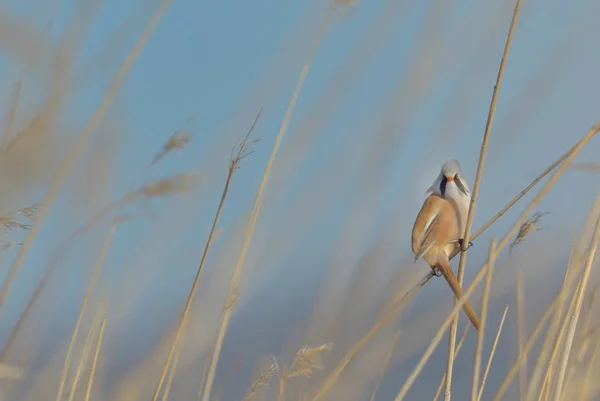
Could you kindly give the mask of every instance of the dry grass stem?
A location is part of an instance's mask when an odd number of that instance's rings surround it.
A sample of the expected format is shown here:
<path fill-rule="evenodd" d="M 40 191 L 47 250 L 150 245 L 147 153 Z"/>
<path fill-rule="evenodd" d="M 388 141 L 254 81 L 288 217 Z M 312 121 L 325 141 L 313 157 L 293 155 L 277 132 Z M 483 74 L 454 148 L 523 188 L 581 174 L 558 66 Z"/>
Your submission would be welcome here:
<path fill-rule="evenodd" d="M 551 378 L 556 376 L 555 365 L 559 354 L 560 346 L 563 342 L 565 338 L 568 326 L 567 324 L 560 325 L 560 319 L 557 319 L 559 326 L 558 336 L 554 340 L 554 345 L 548 364 L 537 400 L 540 401 L 543 399 L 548 401 L 550 394 Z M 579 285 L 576 290 L 575 296 L 573 296 L 567 309 L 565 319 L 574 312 L 577 295 L 576 295 L 579 290 Z"/>
<path fill-rule="evenodd" d="M 600 351 L 600 339 L 598 339 L 590 357 L 587 367 L 585 371 L 584 380 L 582 385 L 581 392 L 582 397 L 590 393 L 589 386 L 590 388 L 590 382 L 591 378 L 594 373 L 594 369 L 596 360 Z"/>
<path fill-rule="evenodd" d="M 488 257 L 488 270 L 482 296 L 481 317 L 481 324 L 480 328 L 477 332 L 477 339 L 474 364 L 473 375 L 471 399 L 473 401 L 477 401 L 479 390 L 479 378 L 483 351 L 484 337 L 485 330 L 488 311 L 489 299 L 496 255 L 496 240 L 493 239 L 490 245 Z"/>
<path fill-rule="evenodd" d="M 526 219 L 526 218 L 537 205 L 550 189 L 556 181 L 565 171 L 569 166 L 572 161 L 583 148 L 600 130 L 600 121 L 597 121 L 588 131 L 582 139 L 569 154 L 551 177 L 522 213 L 513 226 L 499 243 L 498 248 L 503 249 L 506 245 L 512 236 Z"/>
<path fill-rule="evenodd" d="M 84 367 L 86 364 L 92 348 L 93 344 L 93 340 L 96 335 L 96 333 L 99 329 L 102 321 L 102 308 L 99 309 L 91 325 L 82 350 L 82 354 L 72 382 L 71 387 L 68 398 L 68 401 L 73 401 L 78 385 L 83 373 Z"/>
<path fill-rule="evenodd" d="M 503 313 L 495 338 L 486 367 L 481 383 L 478 394 L 477 401 L 480 401 L 484 390 L 487 379 L 496 350 L 497 346 L 503 327 L 508 310 L 508 306 L 506 306 Z"/>
<path fill-rule="evenodd" d="M 454 358 L 456 361 L 456 359 L 459 354 L 471 326 L 470 324 L 466 324 L 460 339 L 456 347 Z M 444 371 L 444 374 L 441 379 L 433 399 L 433 401 L 437 401 L 440 395 L 442 390 L 445 383 L 446 374 Z"/>
<path fill-rule="evenodd" d="M 506 376 L 493 400 L 498 401 L 500 400 L 510 385 L 514 377 L 517 373 L 522 362 L 522 357 L 527 354 L 541 333 L 545 324 L 553 315 L 561 302 L 563 297 L 567 294 L 570 287 L 569 283 L 566 283 L 561 289 L 553 301 L 548 307 L 525 345 L 522 355 L 515 362 Z"/>
<path fill-rule="evenodd" d="M 556 349 L 557 343 L 557 335 L 559 335 L 561 317 L 563 313 L 564 304 L 560 302 L 556 313 L 553 318 L 540 352 L 537 359 L 536 365 L 529 383 L 527 398 L 528 401 L 532 401 L 534 398 L 543 373 L 543 365 L 548 359 L 551 353 L 554 355 L 552 344 Z M 572 263 L 573 257 L 576 247 L 575 237 L 572 245 L 563 279 L 563 286 L 566 285 Z M 538 392 L 540 398 L 543 392 L 541 388 Z M 552 361 L 554 356 L 549 360 Z"/>
<path fill-rule="evenodd" d="M 548 212 L 542 212 L 544 213 L 536 212 L 532 217 L 532 218 L 524 222 L 521 226 L 515 238 L 509 247 L 509 254 L 511 254 L 514 247 L 521 243 L 528 235 L 535 231 L 541 231 L 541 228 L 538 227 L 538 221 L 545 215 L 550 213 Z"/>
<path fill-rule="evenodd" d="M 500 218 L 532 189 L 544 178 L 567 160 L 567 159 L 572 160 L 571 155 L 578 153 L 582 147 L 598 133 L 598 130 L 591 129 L 591 136 L 586 135 L 585 137 L 580 140 L 567 151 L 563 154 L 533 180 L 526 187 L 505 206 L 476 231 L 469 239 L 473 240 L 479 236 Z M 459 253 L 459 249 L 452 254 L 451 260 Z"/>
<path fill-rule="evenodd" d="M 76 324 L 72 334 L 65 358 L 59 383 L 59 387 L 57 393 L 56 401 L 60 401 L 65 387 L 73 352 L 74 345 L 79 332 L 84 313 L 85 313 L 89 299 L 102 267 L 112 240 L 116 226 L 112 226 L 105 240 L 101 254 L 94 268 L 83 299 Z"/>
<path fill-rule="evenodd" d="M 170 365 L 169 377 L 168 377 L 164 392 L 163 393 L 162 401 L 167 401 L 169 396 L 172 385 L 175 375 L 178 363 L 180 359 L 184 341 L 183 342 L 183 335 L 177 342 L 176 346 L 175 355 Z M 187 320 L 184 324 L 184 331 L 187 324 Z"/>
<path fill-rule="evenodd" d="M 580 237 L 579 243 L 573 246 L 569 256 L 569 260 L 565 274 L 563 286 L 559 292 L 558 297 L 559 302 L 558 313 L 556 313 L 552 324 L 556 326 L 555 332 L 560 329 L 558 336 L 554 342 L 552 352 L 542 386 L 540 390 L 538 399 L 541 399 L 542 394 L 546 395 L 546 400 L 550 393 L 549 386 L 551 377 L 555 377 L 554 366 L 555 361 L 558 355 L 558 351 L 566 332 L 567 325 L 564 323 L 560 326 L 560 320 L 562 316 L 563 303 L 567 300 L 567 288 L 570 288 L 571 281 L 575 280 L 579 273 L 579 261 L 584 262 L 581 258 L 585 253 L 583 246 L 585 240 L 591 232 L 594 220 L 593 217 L 600 212 L 600 197 L 597 197 L 593 206 Z M 572 315 L 574 311 L 576 296 L 570 298 L 570 302 L 566 316 Z M 555 337 L 553 332 L 547 334 Z M 533 372 L 535 377 L 537 372 Z M 546 358 L 545 354 L 541 355 Z"/>
<path fill-rule="evenodd" d="M 519 372 L 519 388 L 520 400 L 524 401 L 527 389 L 527 356 L 523 354 L 524 345 L 526 340 L 525 313 L 524 284 L 521 272 L 518 268 L 516 274 L 516 286 L 517 320 L 518 353 L 519 357 L 522 361 Z"/>
<path fill-rule="evenodd" d="M 465 233 L 463 234 L 464 244 L 468 244 L 471 238 L 470 234 L 473 221 L 475 208 L 486 157 L 488 142 L 495 114 L 497 100 L 502 81 L 507 57 L 510 50 L 513 35 L 520 9 L 521 0 L 516 0 L 516 2 L 506 42 L 501 60 L 491 101 L 482 143 L 480 152 L 478 165 L 471 198 L 469 210 L 466 222 Z M 458 325 L 458 314 L 451 324 L 448 341 L 448 353 L 446 377 L 445 392 L 444 401 L 450 401 L 454 358 L 453 359 Z M 464 271 L 466 263 L 467 252 L 463 251 L 460 256 L 457 277 L 460 285 L 463 285 Z"/>
<path fill-rule="evenodd" d="M 245 233 L 243 242 L 230 284 L 230 288 L 227 296 L 226 305 L 231 303 L 231 299 L 239 294 L 239 283 L 243 266 L 249 246 L 254 234 L 255 227 L 261 208 L 263 193 L 269 178 L 273 163 L 278 152 L 281 143 L 285 134 L 305 79 L 310 69 L 312 62 L 325 31 L 328 25 L 331 12 L 335 6 L 335 1 L 330 1 L 329 5 L 314 42 L 309 54 L 304 64 L 289 103 L 287 107 L 273 146 L 257 192 Z M 220 354 L 231 316 L 233 308 L 225 306 L 223 315 L 211 363 L 203 396 L 203 401 L 210 401 L 210 397 Z"/>
<path fill-rule="evenodd" d="M 56 197 L 59 189 L 89 139 L 103 118 L 129 69 L 145 45 L 154 29 L 170 4 L 171 0 L 162 0 L 161 4 L 144 32 L 118 71 L 102 101 L 67 155 L 64 162 L 52 182 L 49 190 L 42 204 L 41 210 L 18 253 L 0 290 L 0 308 L 1 308 L 24 258 L 37 236 L 49 209 Z"/>
<path fill-rule="evenodd" d="M 158 154 L 164 156 L 174 148 L 183 148 L 183 144 L 176 145 L 178 140 L 171 137 L 154 159 L 138 176 L 131 184 L 127 193 L 120 199 L 105 206 L 71 233 L 66 239 L 61 242 L 42 278 L 11 334 L 8 341 L 0 355 L 0 361 L 4 360 L 13 342 L 17 337 L 23 323 L 26 319 L 36 302 L 50 277 L 59 266 L 62 258 L 71 247 L 74 240 L 81 237 L 84 233 L 112 211 L 118 210 L 127 203 L 146 200 L 156 197 L 164 197 L 173 193 L 182 193 L 191 189 L 198 177 L 193 174 L 176 174 L 168 178 L 148 183 L 137 190 L 132 189 L 142 180 L 144 173 L 157 162 Z M 39 204 L 28 208 L 17 211 L 31 219 L 35 218 Z M 115 226 L 127 220 L 126 215 L 118 214 L 113 218 L 112 225 Z"/>
<path fill-rule="evenodd" d="M 456 302 L 452 310 L 436 334 L 428 347 L 414 369 L 405 382 L 395 399 L 395 401 L 402 401 L 414 383 L 416 379 L 429 359 L 441 340 L 442 337 L 460 310 L 467 301 L 477 286 L 483 278 L 488 269 L 487 263 L 477 274 L 469 286 L 464 292 L 463 296 Z"/>
<path fill-rule="evenodd" d="M 225 201 L 227 197 L 232 178 L 239 165 L 240 162 L 251 150 L 247 147 L 254 142 L 249 139 L 260 117 L 260 110 L 243 140 L 237 148 L 237 152 L 233 153 L 229 164 L 228 173 L 221 196 L 221 198 L 215 214 L 209 235 L 205 244 L 203 253 L 191 288 L 186 301 L 175 336 L 168 355 L 164 363 L 162 371 L 154 392 L 153 401 L 157 400 L 167 374 L 168 367 L 170 366 L 178 342 L 182 341 L 181 337 L 183 333 L 184 324 L 189 314 L 199 282 L 201 273 L 206 262 L 207 258 Z"/>
<path fill-rule="evenodd" d="M 95 374 L 100 353 L 101 346 L 103 339 L 106 322 L 106 317 L 103 317 L 101 322 L 98 336 L 95 349 L 86 389 L 86 393 L 84 401 L 90 401 L 91 393 L 95 376 Z"/>
<path fill-rule="evenodd" d="M 393 305 L 389 306 L 386 311 L 377 321 L 366 334 L 361 337 L 346 353 L 337 365 L 326 378 L 314 397 L 313 396 L 312 401 L 318 401 L 324 398 L 326 394 L 330 391 L 343 371 L 354 358 L 387 323 L 399 313 L 410 299 L 433 277 L 433 273 L 427 273 L 417 284 L 410 288 L 401 299 Z"/>
<path fill-rule="evenodd" d="M 374 401 L 378 390 L 384 378 L 386 373 L 387 367 L 392 357 L 397 343 L 400 337 L 401 330 L 397 330 L 397 331 L 391 344 L 388 352 L 386 355 L 384 362 L 377 380 L 374 386 L 370 399 L 370 401 Z"/>
<path fill-rule="evenodd" d="M 557 387 L 554 399 L 556 401 L 560 401 L 561 395 L 570 354 L 577 325 L 589 279 L 597 248 L 600 241 L 600 218 L 598 218 L 589 251 L 588 260 L 587 260 L 581 281 L 581 287 L 578 294 L 574 312 L 569 323 L 569 327 L 563 351 L 561 364 L 557 380 Z M 598 198 L 600 200 L 600 194 Z"/>

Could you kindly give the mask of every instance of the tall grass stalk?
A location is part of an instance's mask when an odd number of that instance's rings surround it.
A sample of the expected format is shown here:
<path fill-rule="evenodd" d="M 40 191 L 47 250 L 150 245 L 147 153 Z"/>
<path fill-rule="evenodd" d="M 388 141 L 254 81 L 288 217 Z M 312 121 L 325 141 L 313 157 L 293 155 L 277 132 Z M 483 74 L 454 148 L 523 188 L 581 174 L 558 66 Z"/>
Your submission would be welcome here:
<path fill-rule="evenodd" d="M 564 153 L 548 167 L 533 180 L 516 196 L 505 206 L 483 225 L 472 235 L 471 240 L 475 239 L 479 236 L 500 218 L 521 199 L 543 179 L 568 159 L 572 153 L 580 151 L 579 145 L 583 143 L 584 145 L 590 138 L 587 137 L 580 140 L 567 151 Z M 461 250 L 456 250 L 452 255 L 451 259 L 455 257 Z M 592 138 L 599 132 L 597 131 L 592 134 Z"/>
<path fill-rule="evenodd" d="M 539 401 L 544 400 L 549 400 L 553 383 L 551 382 L 552 378 L 556 377 L 555 367 L 557 359 L 559 355 L 560 345 L 563 344 L 566 334 L 568 326 L 565 324 L 560 324 L 561 320 L 559 320 L 559 332 L 554 344 L 547 368 L 537 400 Z M 577 296 L 576 296 L 579 291 L 579 285 L 578 285 L 575 296 L 573 296 L 567 309 L 567 312 L 564 319 L 566 319 L 573 314 L 575 307 Z M 549 337 L 550 333 L 545 336 Z M 559 307 L 563 305 L 559 305 Z"/>
<path fill-rule="evenodd" d="M 184 343 L 184 335 L 179 340 L 176 345 L 176 349 L 174 358 L 170 366 L 170 370 L 166 385 L 163 394 L 162 401 L 167 401 L 169 397 L 173 382 L 176 372 L 178 363 L 180 359 Z M 185 321 L 183 330 L 185 330 L 186 323 Z"/>
<path fill-rule="evenodd" d="M 487 381 L 488 375 L 490 371 L 492 362 L 497 348 L 498 343 L 503 327 L 508 310 L 508 304 L 504 310 L 499 326 L 497 330 L 493 345 L 489 355 L 488 360 L 484 374 L 480 385 L 478 394 L 477 401 L 480 401 Z"/>
<path fill-rule="evenodd" d="M 103 340 L 106 323 L 106 316 L 104 316 L 101 323 L 97 341 L 93 358 L 86 389 L 86 393 L 84 401 L 89 401 L 90 399 L 94 380 L 101 348 L 101 345 Z"/>
<path fill-rule="evenodd" d="M 517 0 L 515 6 L 512 19 L 497 76 L 491 101 L 484 134 L 480 152 L 479 160 L 465 229 L 463 236 L 463 244 L 468 247 L 470 239 L 470 233 L 473 221 L 475 208 L 486 157 L 488 142 L 495 114 L 497 98 L 501 85 L 507 56 L 510 50 L 513 35 L 520 9 L 521 0 Z M 448 354 L 446 374 L 445 394 L 444 401 L 450 401 L 454 359 L 454 354 L 458 324 L 458 314 L 450 327 L 448 342 Z M 467 254 L 466 249 L 464 249 L 460 256 L 457 277 L 460 285 L 462 286 Z"/>
<path fill-rule="evenodd" d="M 571 349 L 585 294 L 588 284 L 591 272 L 592 265 L 593 265 L 597 248 L 600 242 L 600 217 L 598 219 L 592 240 L 590 246 L 588 258 L 581 280 L 581 287 L 578 294 L 574 312 L 569 323 L 568 330 L 557 380 L 557 386 L 555 394 L 554 401 L 560 401 L 569 359 Z M 598 198 L 600 200 L 600 194 Z"/>
<path fill-rule="evenodd" d="M 513 206 L 538 183 L 547 175 L 559 167 L 521 215 L 505 235 L 500 243 L 496 248 L 496 252 L 499 253 L 519 227 L 560 176 L 568 167 L 573 159 L 581 150 L 600 130 L 600 120 L 586 133 L 587 134 L 545 170 L 504 207 L 487 221 L 482 227 L 475 232 L 471 239 L 475 239 L 479 236 Z M 328 377 L 318 391 L 312 401 L 319 401 L 331 388 L 339 376 L 354 356 L 364 348 L 368 342 L 384 325 L 378 320 L 373 327 L 355 344 Z M 431 279 L 432 275 L 429 272 L 418 284 L 409 291 L 411 297 Z"/>
<path fill-rule="evenodd" d="M 552 302 L 548 307 L 527 342 L 522 353 L 509 371 L 501 385 L 493 401 L 499 401 L 502 397 L 510 385 L 514 376 L 518 371 L 524 355 L 527 355 L 529 351 L 541 333 L 541 331 L 545 324 L 555 312 L 559 306 L 567 297 L 570 292 L 574 282 L 583 268 L 574 263 L 572 268 L 573 270 L 569 275 L 567 279 Z M 600 211 L 600 196 L 596 201 L 590 213 L 590 218 L 597 215 Z M 568 163 L 564 163 L 561 167 L 554 175 L 558 174 L 568 167 Z M 551 185 L 551 181 L 545 185 Z M 581 238 L 585 238 L 584 234 Z"/>
<path fill-rule="evenodd" d="M 189 312 L 191 308 L 205 263 L 214 238 L 223 207 L 228 194 L 229 188 L 234 174 L 239 167 L 239 163 L 244 157 L 248 155 L 248 146 L 254 141 L 248 141 L 260 117 L 261 113 L 260 110 L 254 121 L 240 145 L 238 147 L 237 153 L 232 153 L 229 163 L 227 176 L 218 206 L 213 221 L 195 277 L 179 321 L 178 327 L 167 357 L 163 365 L 162 371 L 156 386 L 152 400 L 157 401 L 164 382 L 165 378 L 178 344 L 182 339 L 185 323 L 188 318 Z"/>
<path fill-rule="evenodd" d="M 444 334 L 451 324 L 455 317 L 483 278 L 488 269 L 488 263 L 477 273 L 472 282 L 466 290 L 461 298 L 455 304 L 452 310 L 436 334 L 428 347 L 408 378 L 406 380 L 395 399 L 395 401 L 402 401 L 414 383 L 416 379 L 439 344 Z"/>
<path fill-rule="evenodd" d="M 54 201 L 63 182 L 72 168 L 77 158 L 103 118 L 127 73 L 135 60 L 147 42 L 151 34 L 163 16 L 172 0 L 162 0 L 161 4 L 144 32 L 118 71 L 102 101 L 67 155 L 59 171 L 55 177 L 45 198 L 40 207 L 40 212 L 13 262 L 5 280 L 0 288 L 0 309 L 28 251 L 31 247 L 51 206 Z"/>
<path fill-rule="evenodd" d="M 60 401 L 65 387 L 71 362 L 74 345 L 79 332 L 83 317 L 87 307 L 88 302 L 102 267 L 112 240 L 115 229 L 112 225 L 105 240 L 101 254 L 94 268 L 83 299 L 76 324 L 72 334 L 65 358 L 58 388 L 56 401 Z"/>
<path fill-rule="evenodd" d="M 433 273 L 427 273 L 422 279 L 408 290 L 402 298 L 392 305 L 389 306 L 386 311 L 376 322 L 367 333 L 360 338 L 346 353 L 337 365 L 326 378 L 311 401 L 318 401 L 322 400 L 335 384 L 337 380 L 345 368 L 354 358 L 386 324 L 390 322 L 404 307 L 407 302 L 433 277 Z"/>
<path fill-rule="evenodd" d="M 567 325 L 561 323 L 563 315 L 564 305 L 564 301 L 566 301 L 566 296 L 563 292 L 562 300 L 559 304 L 552 323 L 556 327 L 551 327 L 546 336 L 546 340 L 552 345 L 547 367 L 537 399 L 538 401 L 547 400 L 550 394 L 551 378 L 555 376 L 554 372 L 556 359 L 560 348 L 560 344 L 562 344 L 566 334 Z M 573 313 L 575 306 L 576 296 L 572 297 L 566 310 L 565 319 Z M 563 286 L 567 285 L 567 281 L 574 265 L 572 259 L 567 265 L 563 282 Z M 547 356 L 542 354 L 544 350 L 542 347 L 539 358 L 540 359 Z M 532 397 L 535 395 L 532 390 Z"/>
<path fill-rule="evenodd" d="M 400 337 L 401 331 L 399 328 L 396 333 L 393 340 L 387 353 L 380 372 L 371 394 L 370 401 L 374 401 L 379 388 L 385 376 L 388 365 L 392 357 L 397 343 Z"/>
<path fill-rule="evenodd" d="M 521 271 L 517 268 L 516 275 L 516 292 L 517 314 L 517 326 L 518 348 L 518 353 L 520 356 L 523 352 L 524 344 L 526 340 L 525 313 L 524 285 Z M 527 388 L 527 356 L 523 354 L 519 374 L 519 389 L 520 401 L 524 401 Z"/>
<path fill-rule="evenodd" d="M 92 217 L 86 221 L 61 243 L 50 259 L 49 265 L 46 269 L 32 296 L 29 300 L 24 310 L 21 314 L 6 343 L 0 354 L 0 362 L 5 359 L 13 343 L 18 336 L 23 325 L 33 308 L 46 285 L 49 279 L 60 265 L 61 259 L 72 246 L 73 241 L 82 236 L 86 231 L 116 208 L 120 214 L 120 208 L 126 204 L 128 200 L 142 193 L 149 198 L 172 192 L 177 189 L 175 184 L 170 188 L 165 188 L 162 193 L 157 192 L 153 193 L 144 192 L 144 188 L 135 192 L 135 188 L 143 179 L 145 174 L 165 156 L 169 152 L 174 149 L 181 149 L 186 145 L 189 138 L 182 138 L 175 133 L 163 146 L 160 152 L 155 155 L 152 160 L 137 176 L 130 185 L 126 194 L 119 200 L 111 203 L 104 207 Z M 120 221 L 119 217 L 112 219 L 112 229 L 115 230 Z"/>
<path fill-rule="evenodd" d="M 489 265 L 483 292 L 482 296 L 481 317 L 481 324 L 480 328 L 477 332 L 477 339 L 473 372 L 472 390 L 471 397 L 471 401 L 477 401 L 478 395 L 480 369 L 481 365 L 483 350 L 484 336 L 488 311 L 489 298 L 494 268 L 494 264 L 496 257 L 496 241 L 494 238 L 490 245 L 488 257 Z"/>
<path fill-rule="evenodd" d="M 470 322 L 469 324 L 466 324 L 460 339 L 456 347 L 454 358 L 455 361 L 461 350 L 468 333 L 471 326 Z M 441 393 L 445 383 L 446 376 L 446 372 L 444 372 L 444 374 L 441 379 L 433 399 L 433 401 L 437 401 Z"/>
<path fill-rule="evenodd" d="M 222 319 L 208 373 L 206 384 L 203 395 L 203 401 L 209 401 L 214 381 L 219 358 L 232 313 L 234 300 L 238 295 L 238 288 L 245 259 L 254 233 L 256 222 L 260 213 L 262 202 L 263 192 L 268 182 L 272 166 L 286 131 L 304 82 L 323 36 L 329 23 L 330 18 L 336 4 L 336 0 L 330 0 L 327 10 L 309 54 L 304 64 L 279 129 L 257 192 L 244 237 L 243 242 L 230 284 Z"/>
<path fill-rule="evenodd" d="M 97 312 L 91 325 L 82 350 L 82 354 L 72 382 L 71 387 L 68 398 L 68 401 L 73 401 L 75 396 L 76 391 L 83 373 L 83 369 L 87 363 L 93 344 L 94 337 L 99 329 L 102 321 L 103 313 L 103 309 L 104 308 L 100 307 Z"/>
<path fill-rule="evenodd" d="M 543 365 L 548 359 L 552 349 L 553 341 L 556 346 L 557 336 L 560 329 L 561 316 L 563 315 L 563 303 L 561 303 L 558 308 L 557 312 L 554 317 L 539 354 L 537 360 L 533 373 L 529 382 L 526 401 L 531 401 L 535 399 L 536 393 L 541 397 L 543 390 L 540 388 L 538 392 L 538 385 L 541 379 L 543 371 Z M 576 241 L 574 237 L 563 279 L 563 285 L 566 283 L 573 260 L 573 256 L 576 246 Z M 538 396 L 537 400 L 542 400 Z"/>

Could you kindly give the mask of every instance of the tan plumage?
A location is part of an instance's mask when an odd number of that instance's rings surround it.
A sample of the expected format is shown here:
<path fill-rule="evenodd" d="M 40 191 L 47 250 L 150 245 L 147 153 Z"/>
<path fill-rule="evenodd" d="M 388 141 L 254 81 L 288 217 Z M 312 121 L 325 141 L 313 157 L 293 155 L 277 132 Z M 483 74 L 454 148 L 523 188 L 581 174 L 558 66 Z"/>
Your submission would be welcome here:
<path fill-rule="evenodd" d="M 415 254 L 415 261 L 422 257 L 431 267 L 435 271 L 439 271 L 444 277 L 457 298 L 461 297 L 463 293 L 462 289 L 453 271 L 449 261 L 449 257 L 458 245 L 459 233 L 459 219 L 457 210 L 453 204 L 438 194 L 432 193 L 424 202 L 414 224 L 412 232 L 412 249 Z M 478 330 L 480 325 L 479 319 L 471 304 L 467 301 L 463 308 L 474 327 Z"/>

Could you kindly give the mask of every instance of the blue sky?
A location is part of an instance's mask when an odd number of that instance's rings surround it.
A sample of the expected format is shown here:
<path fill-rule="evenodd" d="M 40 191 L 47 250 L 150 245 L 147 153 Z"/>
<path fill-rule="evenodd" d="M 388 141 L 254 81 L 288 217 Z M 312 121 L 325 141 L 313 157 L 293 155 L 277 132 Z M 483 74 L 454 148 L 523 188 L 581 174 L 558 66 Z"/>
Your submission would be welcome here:
<path fill-rule="evenodd" d="M 363 254 L 376 245 L 385 250 L 388 263 L 408 254 L 407 233 L 425 192 L 445 159 L 459 158 L 472 187 L 494 81 L 512 11 L 512 2 L 462 0 L 446 1 L 373 0 L 359 1 L 344 18 L 334 18 L 323 38 L 303 88 L 285 140 L 276 163 L 250 256 L 248 295 L 258 294 L 270 285 L 269 271 L 285 279 L 279 291 L 293 291 L 294 282 L 317 282 L 329 264 L 348 266 L 348 277 Z M 243 137 L 259 109 L 264 108 L 255 136 L 261 139 L 235 176 L 220 225 L 225 231 L 206 277 L 215 275 L 215 266 L 231 268 L 236 248 L 227 253 L 227 242 L 244 224 L 286 106 L 326 8 L 326 0 L 290 1 L 267 0 L 214 2 L 174 0 L 132 68 L 106 117 L 119 132 L 94 137 L 71 178 L 76 186 L 89 180 L 84 165 L 93 158 L 94 146 L 114 145 L 105 193 L 62 192 L 22 270 L 10 303 L 15 306 L 26 300 L 51 249 L 58 243 L 57 228 L 66 237 L 69 227 L 76 227 L 87 210 L 119 197 L 175 130 L 190 131 L 192 139 L 188 148 L 160 163 L 148 178 L 161 177 L 190 170 L 201 175 L 200 185 L 191 195 L 154 203 L 151 216 L 120 227 L 107 261 L 106 283 L 118 282 L 127 269 L 151 259 L 155 275 L 143 296 L 157 326 L 179 309 L 197 264 L 219 198 L 231 148 Z M 572 144 L 599 118 L 597 67 L 600 55 L 595 18 L 600 8 L 595 0 L 559 1 L 527 0 L 523 5 L 501 91 L 474 227 L 478 227 Z M 107 0 L 101 2 L 78 47 L 73 82 L 82 82 L 81 91 L 70 97 L 62 119 L 66 127 L 81 127 L 100 102 L 112 78 L 160 2 Z M 567 172 L 540 209 L 552 211 L 543 224 L 551 232 L 579 227 L 600 183 L 595 173 Z M 14 0 L 2 6 L 11 21 L 25 21 L 42 39 L 54 42 L 74 18 L 75 1 Z M 77 268 L 98 254 L 106 228 L 99 227 L 81 249 L 72 249 L 68 271 L 47 296 L 62 300 L 74 317 L 90 269 Z M 26 69 L 31 79 L 28 94 L 32 102 L 49 83 L 44 62 L 24 68 L 21 56 L 3 40 L 1 68 L 8 89 Z M 489 235 L 501 236 L 518 215 L 510 212 Z M 597 140 L 583 152 L 580 160 L 593 161 L 600 148 Z M 43 183 L 22 195 L 29 200 L 39 200 L 47 187 Z M 474 253 L 479 260 L 487 252 L 487 233 Z M 59 160 L 65 149 L 50 149 Z"/>

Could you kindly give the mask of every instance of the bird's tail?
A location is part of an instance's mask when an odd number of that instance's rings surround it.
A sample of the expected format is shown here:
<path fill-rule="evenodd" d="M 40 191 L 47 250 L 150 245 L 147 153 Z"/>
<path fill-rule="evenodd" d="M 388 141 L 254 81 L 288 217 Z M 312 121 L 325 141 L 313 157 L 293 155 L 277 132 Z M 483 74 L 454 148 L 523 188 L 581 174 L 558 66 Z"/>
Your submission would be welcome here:
<path fill-rule="evenodd" d="M 463 297 L 463 291 L 453 271 L 447 258 L 441 257 L 436 266 L 442 274 L 446 280 L 457 299 Z M 476 312 L 475 311 L 468 300 L 467 300 L 463 307 L 466 314 L 476 330 L 479 330 L 480 322 Z"/>

